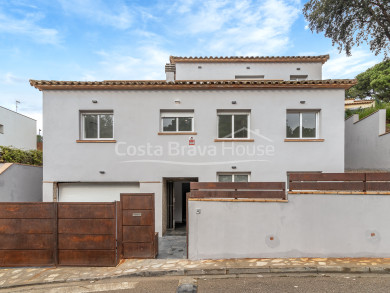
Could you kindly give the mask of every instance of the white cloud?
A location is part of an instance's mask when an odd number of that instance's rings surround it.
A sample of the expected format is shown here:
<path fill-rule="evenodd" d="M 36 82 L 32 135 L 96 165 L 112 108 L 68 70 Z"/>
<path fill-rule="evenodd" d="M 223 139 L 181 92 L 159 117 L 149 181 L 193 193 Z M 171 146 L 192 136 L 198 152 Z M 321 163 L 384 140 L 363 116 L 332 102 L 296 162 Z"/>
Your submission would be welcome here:
<path fill-rule="evenodd" d="M 77 0 L 59 0 L 60 3 L 65 12 L 78 15 L 83 18 L 86 18 L 93 22 L 98 23 L 102 25 L 106 25 L 111 26 L 118 29 L 128 29 L 132 25 L 133 19 L 133 15 L 130 10 L 135 7 L 130 8 L 121 1 L 112 1 L 106 2 L 99 0 L 85 0 L 81 1 Z M 146 13 L 143 17 L 147 17 Z"/>
<path fill-rule="evenodd" d="M 5 76 L 1 77 L 0 78 L 0 83 L 7 84 L 23 83 L 27 83 L 28 81 L 28 79 L 16 76 L 10 72 L 7 73 L 3 75 Z"/>
<path fill-rule="evenodd" d="M 180 9 L 183 11 L 179 21 L 181 25 L 185 26 L 175 33 L 179 34 L 190 33 L 195 37 L 200 36 L 202 40 L 207 39 L 207 41 L 201 43 L 202 51 L 208 51 L 213 54 L 232 55 L 272 55 L 279 54 L 285 50 L 290 44 L 290 40 L 288 35 L 292 25 L 298 17 L 300 12 L 300 6 L 299 1 L 291 0 L 270 0 L 256 1 L 244 0 L 240 1 L 226 0 L 220 0 L 218 1 L 205 1 L 197 4 L 200 8 L 191 11 L 184 9 Z M 195 50 L 200 51 L 198 46 Z"/>
<path fill-rule="evenodd" d="M 26 14 L 23 19 L 18 19 L 4 14 L 0 12 L 0 33 L 5 33 L 21 35 L 25 36 L 32 39 L 37 43 L 50 44 L 59 44 L 59 38 L 57 29 L 47 28 L 41 27 L 36 23 L 44 17 L 41 13 L 32 13 Z"/>
<path fill-rule="evenodd" d="M 81 80 L 101 80 L 105 79 L 118 80 L 140 80 L 145 79 L 147 80 L 164 79 L 164 67 L 165 63 L 169 62 L 169 53 L 152 45 L 145 45 L 136 49 L 128 47 L 124 48 L 119 48 L 109 51 L 99 51 L 95 53 L 100 57 L 99 66 L 95 71 L 88 70 L 83 73 Z"/>
<path fill-rule="evenodd" d="M 380 57 L 376 56 L 371 52 L 367 49 L 360 48 L 352 52 L 352 56 L 347 57 L 343 51 L 341 54 L 334 50 L 330 56 L 332 57 L 324 64 L 323 71 L 323 78 L 325 79 L 354 78 L 358 74 L 365 71 L 365 70 L 382 61 Z"/>

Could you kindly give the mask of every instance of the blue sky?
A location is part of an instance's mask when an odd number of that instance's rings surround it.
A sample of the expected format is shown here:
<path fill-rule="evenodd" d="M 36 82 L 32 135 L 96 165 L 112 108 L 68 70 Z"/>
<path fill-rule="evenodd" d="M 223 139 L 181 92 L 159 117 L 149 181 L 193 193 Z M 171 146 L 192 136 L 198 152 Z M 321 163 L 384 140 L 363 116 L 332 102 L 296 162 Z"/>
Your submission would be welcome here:
<path fill-rule="evenodd" d="M 339 54 L 337 48 L 332 46 L 331 41 L 320 34 L 314 34 L 309 30 L 301 12 L 305 0 L 212 0 L 208 1 L 196 0 L 173 0 L 167 1 L 131 0 L 0 0 L 0 105 L 15 110 L 15 100 L 21 101 L 19 112 L 32 117 L 38 120 L 38 127 L 42 129 L 42 101 L 40 92 L 29 85 L 28 79 L 69 80 L 143 79 L 164 79 L 164 66 L 168 61 L 170 55 L 183 56 L 250 56 L 311 55 L 330 54 L 331 58 L 324 66 L 324 78 L 352 78 L 369 67 L 381 61 L 384 56 L 376 56 L 363 46 L 354 49 L 351 57 L 346 57 L 344 53 Z"/>

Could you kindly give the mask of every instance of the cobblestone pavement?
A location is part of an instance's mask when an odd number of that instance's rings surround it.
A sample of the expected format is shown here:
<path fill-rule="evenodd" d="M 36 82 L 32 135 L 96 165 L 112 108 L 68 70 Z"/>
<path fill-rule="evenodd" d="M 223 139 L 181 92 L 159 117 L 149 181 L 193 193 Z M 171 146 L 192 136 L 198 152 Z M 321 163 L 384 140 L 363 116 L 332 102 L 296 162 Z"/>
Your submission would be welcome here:
<path fill-rule="evenodd" d="M 116 267 L 76 267 L 22 268 L 6 268 L 0 269 L 0 288 L 6 288 L 30 285 L 53 283 L 109 279 L 123 277 L 156 276 L 162 276 L 166 275 L 179 276 L 220 275 L 249 274 L 284 273 L 316 273 L 383 273 L 390 274 L 390 258 L 291 258 L 287 259 L 240 259 L 206 260 L 168 259 L 158 259 L 124 260 Z"/>

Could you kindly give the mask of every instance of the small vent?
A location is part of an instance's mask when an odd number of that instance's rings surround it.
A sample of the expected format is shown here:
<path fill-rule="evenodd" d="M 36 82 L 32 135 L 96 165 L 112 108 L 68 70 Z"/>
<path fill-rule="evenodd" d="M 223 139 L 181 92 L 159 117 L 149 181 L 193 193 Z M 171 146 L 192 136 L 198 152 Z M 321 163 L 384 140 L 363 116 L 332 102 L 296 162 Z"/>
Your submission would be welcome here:
<path fill-rule="evenodd" d="M 235 75 L 235 79 L 245 80 L 260 79 L 264 79 L 264 75 Z"/>
<path fill-rule="evenodd" d="M 306 80 L 308 79 L 308 75 L 290 75 L 290 80 L 298 81 L 301 80 Z"/>

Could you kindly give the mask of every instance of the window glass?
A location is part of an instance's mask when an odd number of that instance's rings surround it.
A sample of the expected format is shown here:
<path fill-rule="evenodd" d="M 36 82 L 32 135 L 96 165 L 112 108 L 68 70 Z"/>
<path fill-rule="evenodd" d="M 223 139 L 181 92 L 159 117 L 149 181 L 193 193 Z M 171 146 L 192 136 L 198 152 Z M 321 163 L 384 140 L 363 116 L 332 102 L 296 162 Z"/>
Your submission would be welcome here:
<path fill-rule="evenodd" d="M 237 138 L 247 138 L 248 136 L 248 115 L 234 115 L 234 137 Z"/>
<path fill-rule="evenodd" d="M 310 112 L 312 113 L 307 113 L 303 112 L 302 115 L 302 137 L 307 138 L 315 138 L 316 136 L 316 113 Z"/>
<path fill-rule="evenodd" d="M 92 114 L 86 114 L 88 115 L 84 115 L 84 137 L 87 138 L 98 138 L 97 134 L 98 134 L 97 130 L 98 126 L 97 127 L 98 121 L 98 115 Z"/>
<path fill-rule="evenodd" d="M 232 138 L 232 115 L 218 115 L 218 137 L 221 138 Z"/>
<path fill-rule="evenodd" d="M 286 137 L 289 138 L 299 138 L 300 136 L 300 113 L 287 113 L 286 130 Z"/>
<path fill-rule="evenodd" d="M 99 128 L 100 126 L 99 133 L 99 138 L 113 138 L 113 115 L 111 114 L 100 114 L 99 117 Z"/>
<path fill-rule="evenodd" d="M 218 178 L 219 182 L 232 182 L 232 175 L 219 175 Z"/>
<path fill-rule="evenodd" d="M 234 177 L 234 182 L 248 182 L 248 175 L 246 174 L 235 174 Z"/>
<path fill-rule="evenodd" d="M 170 118 L 164 117 L 163 120 L 163 131 L 176 131 L 176 118 Z"/>
<path fill-rule="evenodd" d="M 179 129 L 177 130 L 182 131 L 192 131 L 192 118 L 190 117 L 179 117 L 178 119 Z"/>

